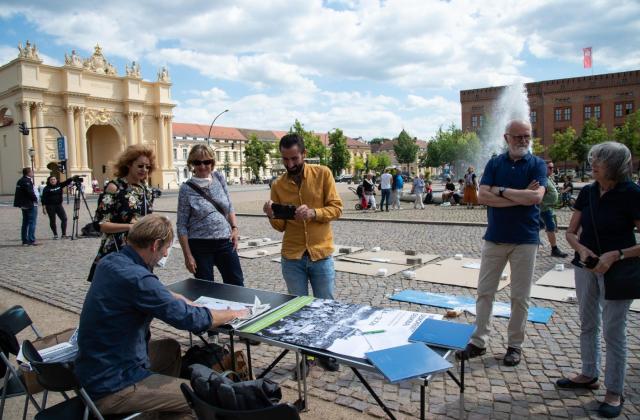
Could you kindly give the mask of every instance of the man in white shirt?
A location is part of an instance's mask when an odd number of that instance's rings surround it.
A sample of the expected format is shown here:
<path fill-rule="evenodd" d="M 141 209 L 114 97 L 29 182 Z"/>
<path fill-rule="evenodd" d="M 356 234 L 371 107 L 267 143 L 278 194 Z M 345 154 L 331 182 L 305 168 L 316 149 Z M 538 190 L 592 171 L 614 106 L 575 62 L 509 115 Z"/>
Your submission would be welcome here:
<path fill-rule="evenodd" d="M 383 174 L 381 175 L 380 180 L 381 197 L 380 206 L 380 211 L 389 211 L 389 203 L 391 195 L 392 181 L 392 176 L 389 171 L 390 170 L 385 170 Z M 386 203 L 386 207 L 384 209 L 383 207 Z"/>

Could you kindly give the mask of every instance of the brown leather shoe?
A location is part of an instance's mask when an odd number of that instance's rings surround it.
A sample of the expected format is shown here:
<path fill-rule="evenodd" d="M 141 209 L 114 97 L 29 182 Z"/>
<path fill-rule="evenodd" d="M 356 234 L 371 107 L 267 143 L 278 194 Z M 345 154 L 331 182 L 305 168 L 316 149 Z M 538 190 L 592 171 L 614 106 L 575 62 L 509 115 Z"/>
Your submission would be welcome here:
<path fill-rule="evenodd" d="M 471 343 L 468 343 L 464 350 L 460 350 L 456 351 L 455 355 L 457 360 L 467 360 L 484 355 L 487 349 L 478 347 Z"/>

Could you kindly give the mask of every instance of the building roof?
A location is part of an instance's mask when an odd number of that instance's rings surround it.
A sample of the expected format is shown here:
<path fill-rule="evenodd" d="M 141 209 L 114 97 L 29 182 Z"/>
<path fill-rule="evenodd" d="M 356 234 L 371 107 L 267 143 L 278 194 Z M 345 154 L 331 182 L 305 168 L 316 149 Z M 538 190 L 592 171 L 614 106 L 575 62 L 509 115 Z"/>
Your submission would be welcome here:
<path fill-rule="evenodd" d="M 395 153 L 393 146 L 397 143 L 397 139 L 392 140 L 386 140 L 379 144 L 371 144 L 372 153 L 387 152 Z M 423 140 L 415 139 L 416 143 L 419 147 L 420 150 L 426 150 L 428 147 L 428 142 Z"/>
<path fill-rule="evenodd" d="M 258 140 L 264 141 L 275 142 L 279 140 L 279 137 L 276 136 L 273 131 L 265 130 L 249 129 L 239 128 L 238 130 L 244 135 L 246 139 L 250 139 L 251 136 L 254 135 L 256 136 Z"/>
<path fill-rule="evenodd" d="M 198 137 L 207 138 L 209 131 L 209 125 L 182 123 L 176 122 L 172 124 L 174 137 L 175 136 Z M 217 126 L 214 125 L 211 130 L 211 138 L 214 139 L 237 140 L 246 141 L 247 139 L 237 128 Z"/>

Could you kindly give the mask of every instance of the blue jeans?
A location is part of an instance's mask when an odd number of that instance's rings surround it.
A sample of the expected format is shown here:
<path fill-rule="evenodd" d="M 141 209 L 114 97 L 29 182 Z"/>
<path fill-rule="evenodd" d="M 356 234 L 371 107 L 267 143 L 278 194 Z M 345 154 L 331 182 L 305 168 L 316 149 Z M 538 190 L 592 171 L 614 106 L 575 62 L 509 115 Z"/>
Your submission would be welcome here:
<path fill-rule="evenodd" d="M 335 284 L 335 273 L 333 256 L 313 262 L 306 253 L 300 260 L 281 258 L 281 264 L 282 274 L 290 294 L 300 296 L 308 295 L 308 282 L 310 282 L 313 292 L 313 296 L 317 298 L 328 299 L 334 299 L 333 295 Z"/>
<path fill-rule="evenodd" d="M 194 276 L 199 279 L 214 281 L 213 267 L 216 266 L 222 275 L 223 283 L 241 286 L 244 286 L 243 274 L 237 252 L 233 247 L 232 242 L 228 239 L 188 239 L 189 245 L 197 266 Z"/>
<path fill-rule="evenodd" d="M 29 244 L 35 242 L 35 234 L 38 206 L 34 206 L 29 209 L 22 209 L 22 214 L 21 239 L 23 244 Z"/>
<path fill-rule="evenodd" d="M 387 211 L 389 207 L 389 203 L 391 195 L 391 189 L 381 189 L 381 194 L 380 209 L 383 210 L 383 206 L 384 206 L 386 202 L 386 209 Z"/>
<path fill-rule="evenodd" d="M 546 232 L 556 232 L 557 228 L 554 216 L 553 210 L 549 209 L 550 210 L 542 211 L 540 213 L 540 224 L 541 228 L 544 228 Z"/>
<path fill-rule="evenodd" d="M 583 375 L 592 378 L 599 376 L 600 366 L 600 332 L 602 331 L 606 347 L 605 384 L 607 391 L 622 396 L 626 369 L 626 358 L 627 354 L 626 333 L 627 316 L 632 300 L 604 300 L 604 276 L 582 268 L 574 267 L 576 293 L 578 301 L 581 326 L 580 341 L 580 347 Z"/>

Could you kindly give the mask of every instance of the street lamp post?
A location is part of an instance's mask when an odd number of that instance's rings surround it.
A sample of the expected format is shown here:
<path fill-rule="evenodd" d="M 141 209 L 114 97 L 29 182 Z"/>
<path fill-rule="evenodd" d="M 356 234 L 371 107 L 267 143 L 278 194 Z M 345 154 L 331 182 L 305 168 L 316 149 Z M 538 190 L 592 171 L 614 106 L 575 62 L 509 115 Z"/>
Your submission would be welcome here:
<path fill-rule="evenodd" d="M 28 150 L 28 154 L 30 158 L 31 164 L 31 169 L 33 172 L 34 168 L 34 158 L 36 153 L 34 148 L 33 147 L 29 147 Z"/>
<path fill-rule="evenodd" d="M 213 126 L 218 117 L 219 117 L 223 114 L 229 111 L 229 109 L 225 109 L 225 110 L 221 112 L 217 115 L 214 118 L 210 126 L 207 138 L 207 145 L 210 146 L 210 134 Z"/>

